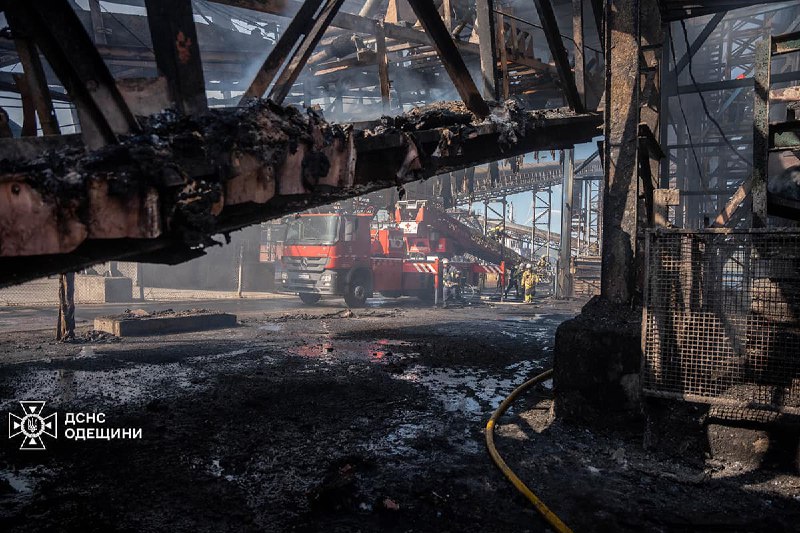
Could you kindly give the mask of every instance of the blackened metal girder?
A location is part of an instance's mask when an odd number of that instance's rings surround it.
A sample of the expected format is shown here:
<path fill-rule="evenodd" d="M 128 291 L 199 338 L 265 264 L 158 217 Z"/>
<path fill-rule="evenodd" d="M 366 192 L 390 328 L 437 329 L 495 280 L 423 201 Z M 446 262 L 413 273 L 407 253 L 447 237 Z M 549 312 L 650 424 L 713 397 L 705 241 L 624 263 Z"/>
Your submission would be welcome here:
<path fill-rule="evenodd" d="M 190 115 L 204 112 L 207 108 L 207 100 L 199 46 L 193 15 L 191 0 L 145 0 L 148 22 L 152 39 L 157 68 L 167 79 L 172 99 L 178 110 L 185 114 Z"/>
<path fill-rule="evenodd" d="M 557 70 L 568 105 L 574 110 L 579 113 L 583 112 L 584 107 L 581 101 L 569 63 L 567 52 L 564 46 L 550 0 L 534 0 L 535 5 L 552 55 L 556 65 Z"/>
<path fill-rule="evenodd" d="M 437 9 L 432 0 L 408 0 L 423 27 L 432 40 L 444 66 L 455 86 L 457 91 L 469 110 L 479 117 L 486 117 L 490 112 L 488 105 L 479 92 L 449 32 L 439 14 Z"/>
<path fill-rule="evenodd" d="M 592 10 L 596 25 L 601 51 L 604 51 L 605 47 L 605 42 L 603 25 L 604 25 L 603 19 L 604 15 L 603 0 L 590 0 Z"/>
<path fill-rule="evenodd" d="M 678 62 L 675 69 L 674 74 L 676 75 L 680 74 L 685 67 L 689 64 L 693 57 L 706 41 L 711 34 L 726 15 L 728 11 L 724 11 L 714 15 L 709 21 Z"/>
<path fill-rule="evenodd" d="M 7 16 L 22 38 L 31 38 L 47 58 L 48 62 L 64 86 L 78 110 L 82 133 L 88 148 L 96 148 L 106 144 L 116 142 L 116 135 L 138 131 L 138 124 L 119 91 L 112 76 L 73 9 L 66 0 L 54 0 L 49 2 L 7 2 L 5 6 Z"/>
<path fill-rule="evenodd" d="M 305 35 L 312 28 L 314 21 L 314 16 L 322 4 L 322 0 L 306 0 L 283 32 L 245 93 L 242 98 L 242 102 L 248 99 L 261 97 L 275 78 L 286 59 L 300 38 Z"/>
<path fill-rule="evenodd" d="M 15 43 L 26 80 L 25 84 L 35 107 L 44 135 L 54 135 L 60 133 L 58 123 L 44 71 L 37 49 L 31 40 L 23 38 L 16 38 Z"/>
<path fill-rule="evenodd" d="M 269 98 L 280 105 L 289 93 L 308 59 L 332 21 L 342 4 L 344 0 L 326 0 L 321 10 L 312 24 L 310 20 L 302 21 L 305 27 L 300 27 L 305 34 L 269 93 Z M 313 4 L 316 0 L 306 0 Z"/>
<path fill-rule="evenodd" d="M 768 35 L 756 45 L 755 62 L 755 89 L 753 113 L 754 117 L 753 142 L 753 169 L 751 177 L 752 215 L 752 228 L 767 227 L 767 185 L 769 150 L 769 110 L 770 74 L 772 55 L 772 37 Z"/>

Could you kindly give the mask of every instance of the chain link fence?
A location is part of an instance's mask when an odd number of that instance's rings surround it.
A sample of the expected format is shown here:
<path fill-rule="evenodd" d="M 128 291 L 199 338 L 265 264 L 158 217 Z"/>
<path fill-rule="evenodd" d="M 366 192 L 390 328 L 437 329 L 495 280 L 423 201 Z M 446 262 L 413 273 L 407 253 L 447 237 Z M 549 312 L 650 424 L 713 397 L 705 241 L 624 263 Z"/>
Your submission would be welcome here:
<path fill-rule="evenodd" d="M 800 413 L 800 233 L 796 230 L 661 230 L 648 235 L 642 381 L 644 394 L 747 408 L 766 408 L 791 413 Z"/>

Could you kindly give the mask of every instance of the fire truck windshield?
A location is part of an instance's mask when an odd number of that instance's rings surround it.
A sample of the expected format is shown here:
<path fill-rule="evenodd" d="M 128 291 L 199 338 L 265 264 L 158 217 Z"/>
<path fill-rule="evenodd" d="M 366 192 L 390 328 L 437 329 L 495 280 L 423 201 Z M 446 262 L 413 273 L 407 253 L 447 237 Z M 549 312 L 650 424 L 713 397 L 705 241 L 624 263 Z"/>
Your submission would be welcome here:
<path fill-rule="evenodd" d="M 335 215 L 325 215 L 321 216 L 302 216 L 292 219 L 288 224 L 285 244 L 307 244 L 312 245 L 333 244 L 339 239 L 339 216 Z"/>

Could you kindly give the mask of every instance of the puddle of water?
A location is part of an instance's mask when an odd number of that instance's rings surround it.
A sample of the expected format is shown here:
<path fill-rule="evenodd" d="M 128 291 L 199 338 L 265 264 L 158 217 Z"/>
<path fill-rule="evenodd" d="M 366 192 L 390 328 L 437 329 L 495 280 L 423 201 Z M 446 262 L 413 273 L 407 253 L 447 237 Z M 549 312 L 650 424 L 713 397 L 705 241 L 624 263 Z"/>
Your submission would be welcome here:
<path fill-rule="evenodd" d="M 378 339 L 375 343 L 381 346 L 412 346 L 412 342 L 400 340 L 394 339 Z"/>
<path fill-rule="evenodd" d="M 334 350 L 333 344 L 330 342 L 324 342 L 320 344 L 309 344 L 290 348 L 290 352 L 298 356 L 307 357 L 328 358 Z"/>
<path fill-rule="evenodd" d="M 275 323 L 267 323 L 258 327 L 259 330 L 274 332 L 279 332 L 283 330 L 283 324 Z"/>
<path fill-rule="evenodd" d="M 4 473 L 0 474 L 16 492 L 24 494 L 30 493 L 32 490 L 32 486 L 33 482 L 29 479 L 9 472 Z"/>
<path fill-rule="evenodd" d="M 349 361 L 358 360 L 376 362 L 384 362 L 393 356 L 402 357 L 412 355 L 418 355 L 418 352 L 404 352 L 403 348 L 414 346 L 411 342 L 391 339 L 382 339 L 371 342 L 348 340 L 328 340 L 289 348 L 290 353 L 303 357 L 312 357 L 326 362 Z"/>
<path fill-rule="evenodd" d="M 505 316 L 498 321 L 504 322 L 525 323 L 529 323 L 541 321 L 545 315 L 539 313 L 527 316 Z"/>
<path fill-rule="evenodd" d="M 250 352 L 252 350 L 249 348 L 247 349 L 240 349 L 222 353 L 209 355 L 198 356 L 187 358 L 186 361 L 213 361 L 245 354 Z"/>
<path fill-rule="evenodd" d="M 515 363 L 506 367 L 506 378 L 498 378 L 479 368 L 441 369 L 415 365 L 394 378 L 420 384 L 430 391 L 448 412 L 459 412 L 471 419 L 479 419 L 485 417 L 500 404 L 515 387 L 529 378 L 535 368 L 541 367 L 541 360 L 527 360 Z"/>

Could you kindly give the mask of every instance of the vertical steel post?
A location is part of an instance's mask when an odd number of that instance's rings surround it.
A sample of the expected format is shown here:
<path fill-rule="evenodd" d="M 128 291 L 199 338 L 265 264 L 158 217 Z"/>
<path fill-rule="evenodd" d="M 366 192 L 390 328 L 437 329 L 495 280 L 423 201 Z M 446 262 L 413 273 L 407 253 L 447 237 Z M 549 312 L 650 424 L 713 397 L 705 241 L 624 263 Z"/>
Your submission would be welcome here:
<path fill-rule="evenodd" d="M 532 209 L 531 232 L 531 237 L 530 258 L 532 262 L 535 258 L 534 249 L 535 238 L 536 216 L 536 200 L 538 191 L 535 188 L 532 192 Z"/>
<path fill-rule="evenodd" d="M 439 258 L 437 258 L 434 263 L 435 272 L 434 277 L 434 305 L 438 307 L 439 301 L 439 289 L 441 274 L 441 269 L 440 265 L 441 265 Z"/>
<path fill-rule="evenodd" d="M 566 149 L 564 153 L 562 187 L 562 205 L 561 234 L 559 255 L 558 278 L 556 298 L 566 298 L 571 295 L 570 268 L 572 225 L 574 170 L 574 149 Z"/>
<path fill-rule="evenodd" d="M 237 291 L 237 297 L 242 298 L 243 284 L 243 266 L 244 246 L 244 242 L 241 242 L 239 249 L 238 268 Z"/>

